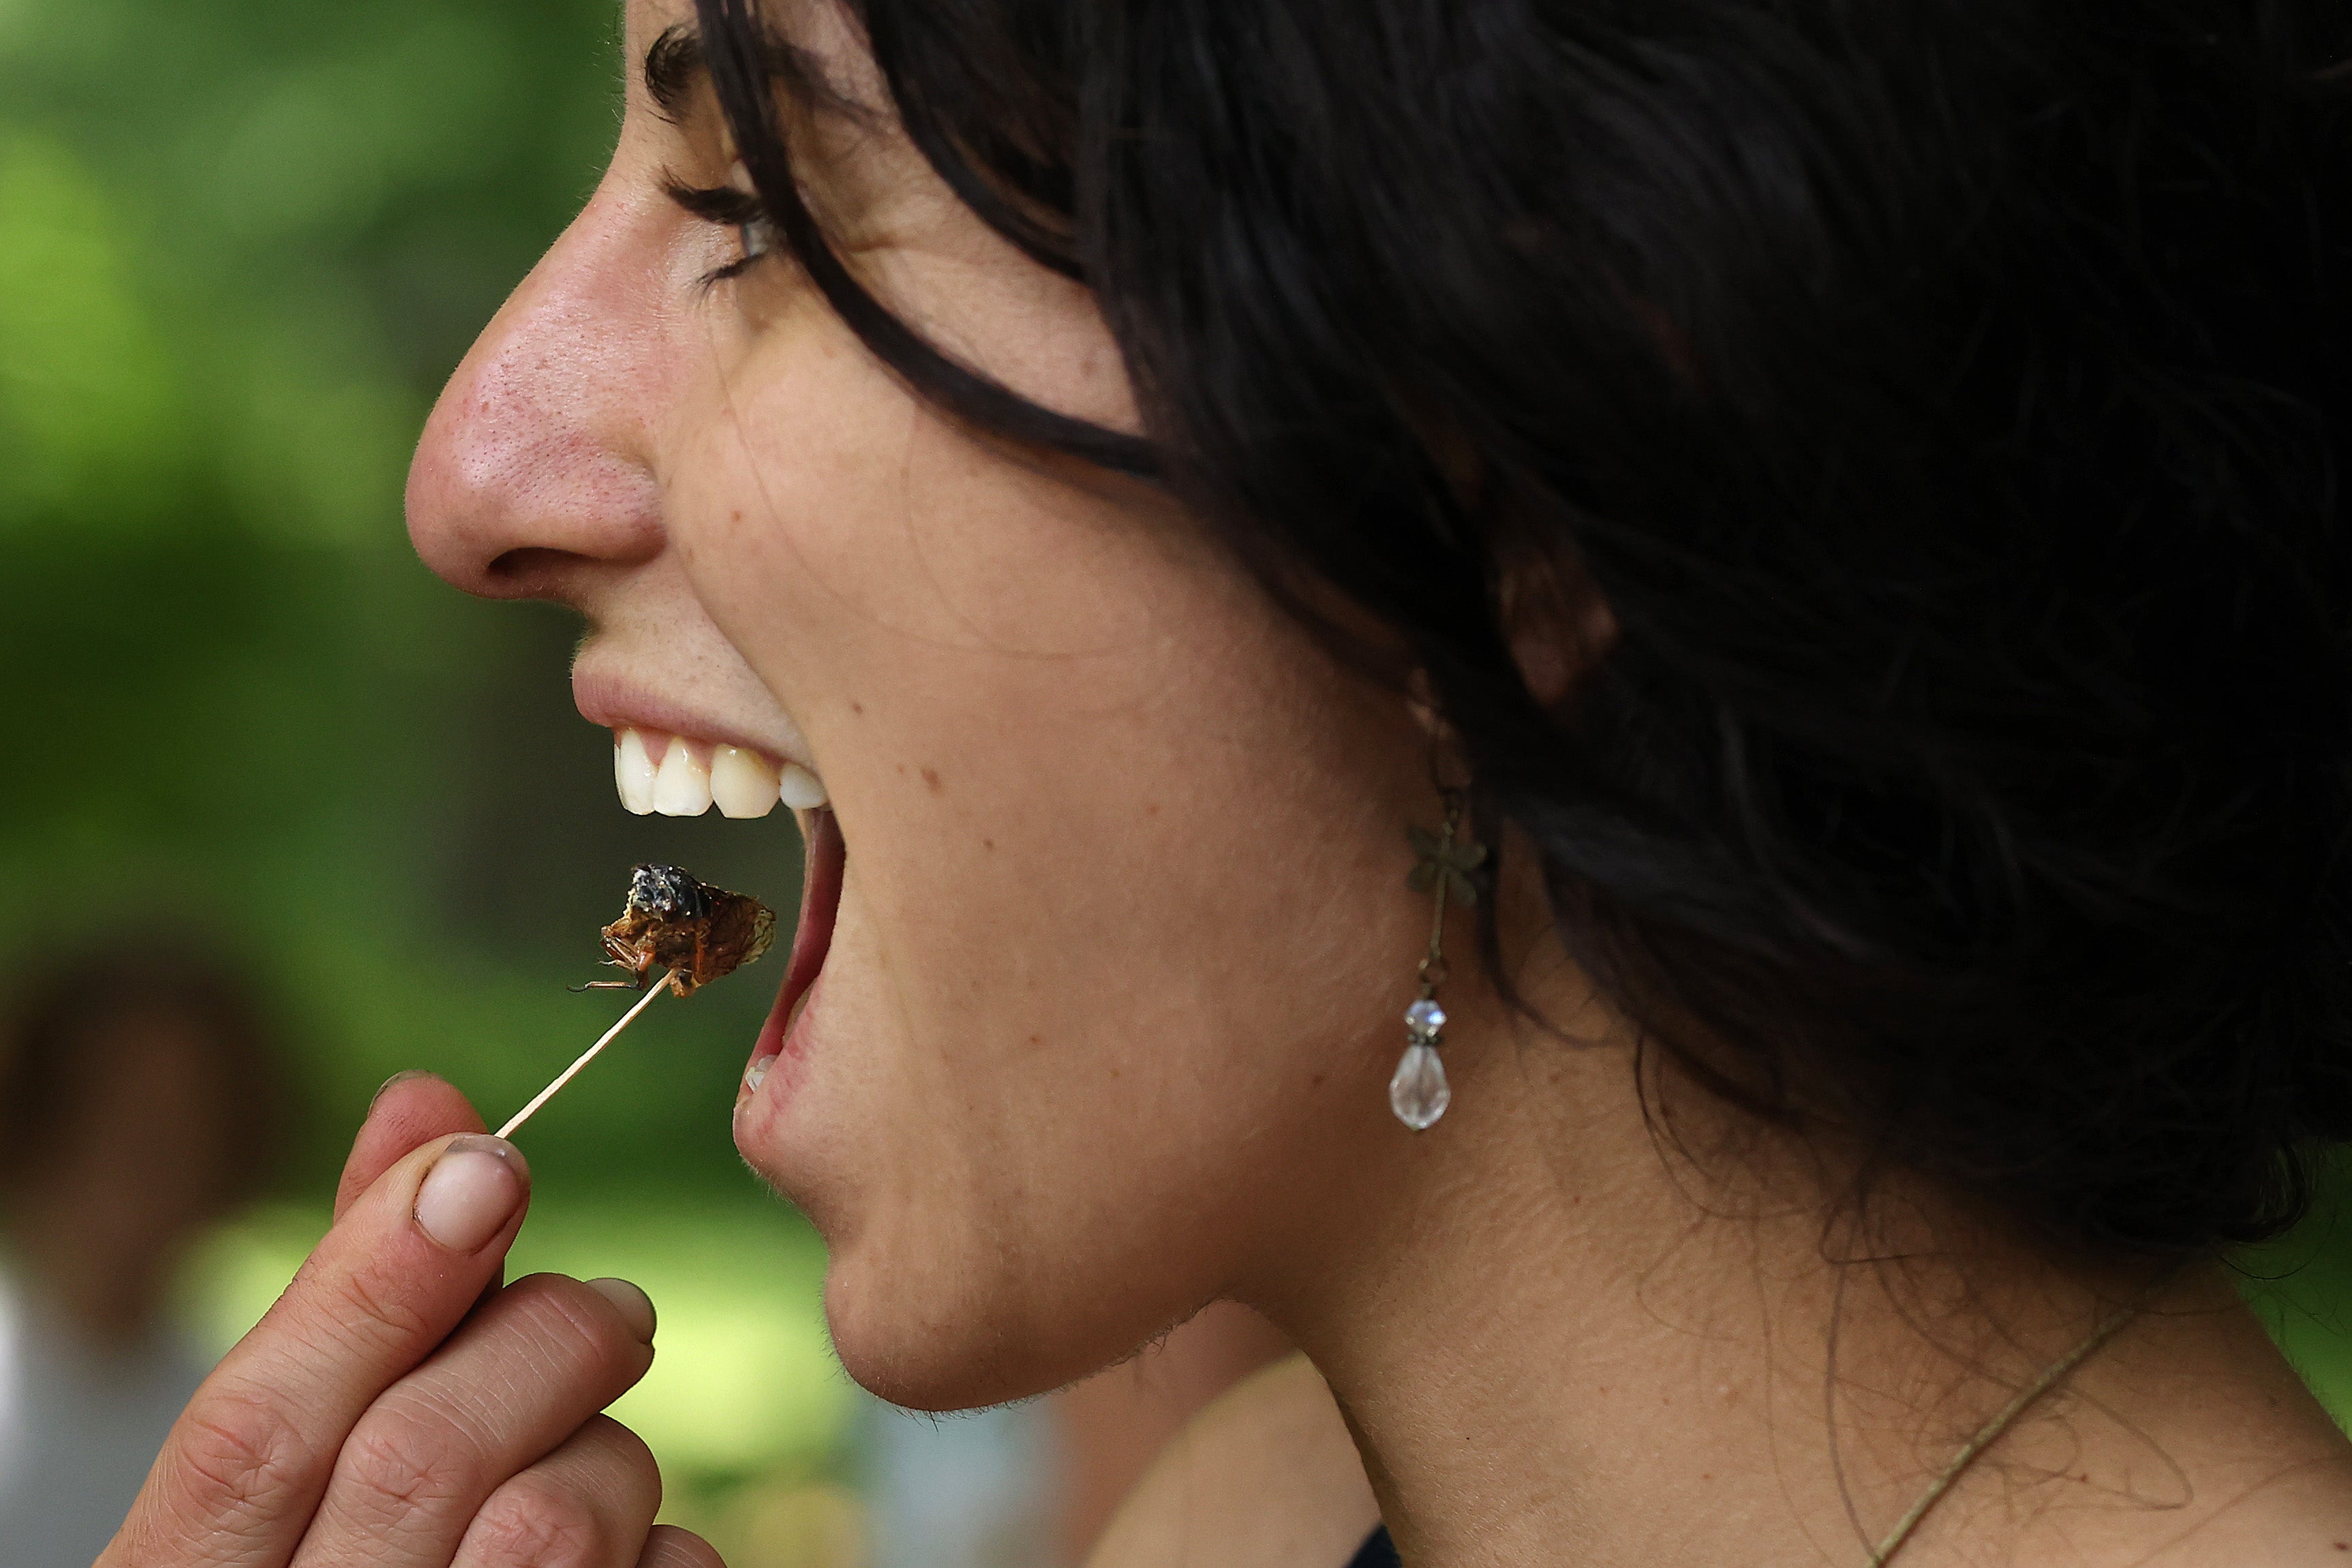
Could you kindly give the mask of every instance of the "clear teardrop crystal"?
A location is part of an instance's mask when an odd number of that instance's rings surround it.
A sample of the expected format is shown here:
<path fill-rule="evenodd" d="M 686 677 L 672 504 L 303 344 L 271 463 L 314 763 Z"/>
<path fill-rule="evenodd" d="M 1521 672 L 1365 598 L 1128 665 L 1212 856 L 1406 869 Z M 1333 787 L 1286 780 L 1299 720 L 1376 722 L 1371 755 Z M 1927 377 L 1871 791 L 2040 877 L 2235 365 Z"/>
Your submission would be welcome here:
<path fill-rule="evenodd" d="M 1427 1130 L 1443 1116 L 1450 1103 L 1451 1092 L 1439 1054 L 1427 1044 L 1416 1040 L 1405 1051 L 1390 1083 L 1391 1108 L 1401 1122 L 1416 1132 Z"/>

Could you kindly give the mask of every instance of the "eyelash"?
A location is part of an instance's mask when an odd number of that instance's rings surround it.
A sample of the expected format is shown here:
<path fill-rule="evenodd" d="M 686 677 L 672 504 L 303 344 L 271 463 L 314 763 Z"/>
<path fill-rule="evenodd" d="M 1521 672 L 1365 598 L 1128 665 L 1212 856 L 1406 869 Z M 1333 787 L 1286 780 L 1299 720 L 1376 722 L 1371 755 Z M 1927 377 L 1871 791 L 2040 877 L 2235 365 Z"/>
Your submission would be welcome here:
<path fill-rule="evenodd" d="M 706 287 L 740 276 L 777 251 L 782 240 L 759 197 L 732 186 L 694 187 L 672 181 L 667 187 L 668 197 L 693 216 L 709 224 L 736 228 L 743 255 L 737 260 L 711 271 L 701 281 Z"/>

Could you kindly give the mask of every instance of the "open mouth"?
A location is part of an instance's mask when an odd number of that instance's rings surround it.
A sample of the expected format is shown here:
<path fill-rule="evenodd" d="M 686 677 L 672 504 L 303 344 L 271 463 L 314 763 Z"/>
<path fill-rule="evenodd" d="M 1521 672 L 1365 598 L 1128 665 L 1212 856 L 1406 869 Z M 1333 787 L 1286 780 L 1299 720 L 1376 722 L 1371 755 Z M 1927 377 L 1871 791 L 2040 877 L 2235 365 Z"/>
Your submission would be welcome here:
<path fill-rule="evenodd" d="M 753 1053 L 754 1063 L 764 1062 L 782 1054 L 794 1025 L 811 999 L 830 949 L 840 900 L 845 866 L 845 845 L 834 811 L 827 806 L 798 812 L 805 840 L 803 897 L 787 969 L 775 1007 L 761 1031 Z"/>
<path fill-rule="evenodd" d="M 638 815 L 698 816 L 715 808 L 730 818 L 763 818 L 779 803 L 793 810 L 804 845 L 803 885 L 797 925 L 779 996 L 753 1050 L 743 1085 L 754 1091 L 790 1042 L 793 1029 L 812 1000 L 832 942 L 843 884 L 846 848 L 824 782 L 809 766 L 745 747 L 625 724 L 614 728 L 615 780 L 623 807 Z"/>

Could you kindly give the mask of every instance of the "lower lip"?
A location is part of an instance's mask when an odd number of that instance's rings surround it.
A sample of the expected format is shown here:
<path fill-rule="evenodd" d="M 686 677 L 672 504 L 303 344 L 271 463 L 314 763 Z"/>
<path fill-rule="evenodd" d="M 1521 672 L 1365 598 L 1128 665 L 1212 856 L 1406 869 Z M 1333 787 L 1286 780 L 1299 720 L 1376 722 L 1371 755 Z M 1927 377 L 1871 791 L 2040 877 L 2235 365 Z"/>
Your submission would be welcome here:
<path fill-rule="evenodd" d="M 821 975 L 817 981 L 797 990 L 788 986 L 780 992 L 773 1009 L 761 1030 L 752 1054 L 752 1061 L 769 1060 L 772 1072 L 788 1054 L 797 1054 L 797 1048 L 805 1044 L 805 1031 L 800 1024 L 814 1006 L 821 988 Z"/>

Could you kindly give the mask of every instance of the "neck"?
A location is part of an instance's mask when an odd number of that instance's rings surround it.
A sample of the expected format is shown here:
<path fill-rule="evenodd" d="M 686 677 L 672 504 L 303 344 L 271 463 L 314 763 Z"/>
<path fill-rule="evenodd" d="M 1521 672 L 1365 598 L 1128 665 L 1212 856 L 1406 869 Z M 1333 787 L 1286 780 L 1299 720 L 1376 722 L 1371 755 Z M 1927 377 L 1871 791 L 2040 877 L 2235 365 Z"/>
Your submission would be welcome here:
<path fill-rule="evenodd" d="M 1348 1211 L 1359 1223 L 1297 1245 L 1255 1295 L 1322 1369 L 1350 1423 L 1392 1533 L 1414 1568 L 1480 1563 L 1860 1565 L 1990 1418 L 2136 1300 L 2128 1323 L 2021 1414 L 1946 1494 L 1895 1560 L 1899 1568 L 1970 1562 L 1990 1539 L 2016 1563 L 2140 1562 L 2154 1541 L 2201 1531 L 2207 1542 L 2239 1539 L 2201 1523 L 2205 1512 L 2294 1493 L 2294 1477 L 2352 1471 L 2352 1454 L 2215 1269 L 2168 1272 L 2074 1267 L 1994 1235 L 1917 1189 L 1887 1189 L 1872 1205 L 1866 1246 L 1825 1222 L 1819 1180 L 1802 1150 L 1741 1144 L 1734 1159 L 1679 1155 L 1735 1124 L 1695 1092 L 1672 1096 L 1677 1139 L 1658 1137 L 1635 1090 L 1632 1051 L 1597 1028 L 1569 1044 L 1492 1017 L 1455 1030 L 1446 1056 L 1457 1092 L 1448 1118 L 1425 1135 L 1367 1126 Z"/>

